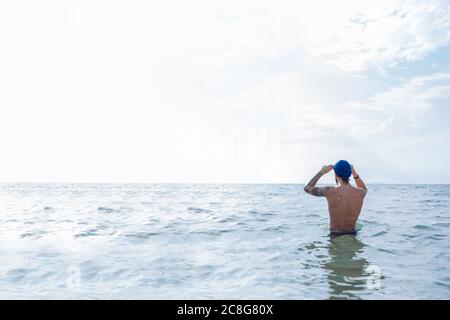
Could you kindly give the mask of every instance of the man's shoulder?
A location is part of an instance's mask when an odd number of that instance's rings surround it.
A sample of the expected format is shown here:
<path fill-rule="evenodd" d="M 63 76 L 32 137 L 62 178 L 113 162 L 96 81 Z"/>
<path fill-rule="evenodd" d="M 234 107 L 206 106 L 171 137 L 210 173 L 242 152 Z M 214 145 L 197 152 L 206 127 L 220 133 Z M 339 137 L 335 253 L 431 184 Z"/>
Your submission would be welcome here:
<path fill-rule="evenodd" d="M 358 194 L 363 196 L 364 198 L 365 194 L 366 196 L 367 190 L 356 186 L 352 186 L 354 190 L 354 192 Z"/>
<path fill-rule="evenodd" d="M 326 186 L 322 187 L 325 192 L 326 192 L 326 196 L 329 197 L 327 196 L 332 196 L 337 193 L 338 189 L 338 187 L 332 186 Z"/>

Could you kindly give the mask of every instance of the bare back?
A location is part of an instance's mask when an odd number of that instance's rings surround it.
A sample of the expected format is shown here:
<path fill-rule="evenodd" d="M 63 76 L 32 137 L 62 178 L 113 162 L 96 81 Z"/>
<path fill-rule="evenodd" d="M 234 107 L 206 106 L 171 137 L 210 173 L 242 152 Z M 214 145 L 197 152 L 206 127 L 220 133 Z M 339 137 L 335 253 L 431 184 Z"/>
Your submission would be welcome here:
<path fill-rule="evenodd" d="M 330 224 L 330 230 L 337 232 L 349 232 L 355 230 L 355 225 L 361 211 L 366 190 L 355 187 L 349 184 L 337 186 L 339 187 L 330 188 L 326 194 L 328 205 Z"/>
<path fill-rule="evenodd" d="M 335 166 L 331 165 L 324 165 L 320 171 L 304 186 L 304 191 L 314 196 L 321 197 L 326 197 L 328 204 L 330 224 L 330 230 L 332 234 L 343 233 L 347 234 L 349 233 L 353 234 L 356 232 L 355 228 L 356 222 L 360 214 L 362 207 L 364 198 L 367 193 L 367 188 L 362 180 L 355 170 L 354 167 L 344 160 L 340 160 Z M 335 178 L 338 185 L 337 187 L 328 186 L 322 187 L 316 187 L 316 184 L 322 176 L 334 169 L 342 175 L 335 174 Z M 356 187 L 353 187 L 349 182 L 350 170 L 355 181 Z"/>

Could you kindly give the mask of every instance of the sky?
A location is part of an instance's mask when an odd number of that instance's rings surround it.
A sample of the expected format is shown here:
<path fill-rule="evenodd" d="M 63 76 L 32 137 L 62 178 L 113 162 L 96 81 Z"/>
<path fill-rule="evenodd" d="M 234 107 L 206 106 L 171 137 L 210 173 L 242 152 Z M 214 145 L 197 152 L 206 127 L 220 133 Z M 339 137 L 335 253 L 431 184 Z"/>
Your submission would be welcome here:
<path fill-rule="evenodd" d="M 0 2 L 0 182 L 45 182 L 240 183 L 304 183 L 324 165 L 347 158 L 367 183 L 450 183 L 450 126 L 450 0 L 406 1 L 379 0 L 251 1 L 180 0 L 146 1 L 19 0 Z M 320 181 L 334 182 L 331 173 Z"/>

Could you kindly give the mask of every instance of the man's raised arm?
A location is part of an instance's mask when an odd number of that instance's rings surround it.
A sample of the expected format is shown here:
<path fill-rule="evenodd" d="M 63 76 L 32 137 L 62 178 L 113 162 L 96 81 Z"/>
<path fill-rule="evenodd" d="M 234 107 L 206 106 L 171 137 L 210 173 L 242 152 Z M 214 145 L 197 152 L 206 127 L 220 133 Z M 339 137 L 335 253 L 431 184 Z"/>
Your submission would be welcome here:
<path fill-rule="evenodd" d="M 359 188 L 363 189 L 367 194 L 367 189 L 364 183 L 357 172 L 355 170 L 352 164 L 352 175 L 355 181 L 356 186 Z"/>
<path fill-rule="evenodd" d="M 306 192 L 312 195 L 325 197 L 326 196 L 328 191 L 334 187 L 317 187 L 315 186 L 318 181 L 321 177 L 329 172 L 333 169 L 333 165 L 324 165 L 320 171 L 305 185 L 304 190 Z"/>

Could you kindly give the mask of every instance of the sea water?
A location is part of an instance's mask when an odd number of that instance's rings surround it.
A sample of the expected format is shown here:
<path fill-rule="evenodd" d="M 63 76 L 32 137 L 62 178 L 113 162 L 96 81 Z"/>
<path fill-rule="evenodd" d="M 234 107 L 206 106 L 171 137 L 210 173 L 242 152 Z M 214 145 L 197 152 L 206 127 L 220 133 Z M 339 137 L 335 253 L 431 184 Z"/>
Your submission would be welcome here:
<path fill-rule="evenodd" d="M 329 237 L 326 200 L 305 194 L 301 185 L 257 184 L 197 184 L 1 184 L 0 189 L 0 299 L 281 299 L 416 299 L 450 299 L 450 185 L 371 185 L 359 220 L 357 236 Z"/>

